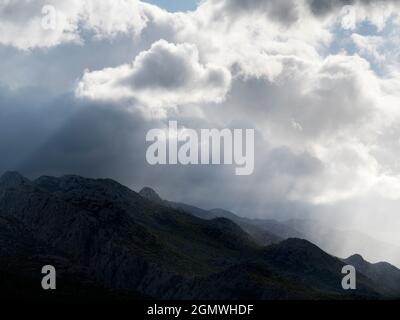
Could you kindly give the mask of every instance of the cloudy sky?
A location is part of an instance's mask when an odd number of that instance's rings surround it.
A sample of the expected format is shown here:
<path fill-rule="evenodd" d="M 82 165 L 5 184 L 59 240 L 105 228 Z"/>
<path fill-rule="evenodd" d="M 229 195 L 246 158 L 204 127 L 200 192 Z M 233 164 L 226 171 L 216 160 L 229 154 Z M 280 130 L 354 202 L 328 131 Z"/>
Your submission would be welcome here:
<path fill-rule="evenodd" d="M 378 238 L 400 245 L 400 212 L 400 78 L 399 49 L 400 21 L 398 1 L 361 0 L 205 0 L 197 5 L 196 1 L 76 0 L 0 0 L 0 171 L 17 170 L 32 178 L 45 174 L 58 175 L 72 173 L 92 177 L 111 177 L 137 190 L 144 186 L 154 187 L 165 198 L 192 203 L 206 208 L 223 207 L 246 216 L 288 218 L 309 216 L 327 219 L 333 223 L 367 232 Z M 145 160 L 147 130 L 154 128 L 165 128 L 169 120 L 177 120 L 180 125 L 189 128 L 254 128 L 256 132 L 255 170 L 252 176 L 237 177 L 232 166 L 149 166 Z M 43 28 L 43 7 L 49 4 L 57 10 L 56 29 Z"/>

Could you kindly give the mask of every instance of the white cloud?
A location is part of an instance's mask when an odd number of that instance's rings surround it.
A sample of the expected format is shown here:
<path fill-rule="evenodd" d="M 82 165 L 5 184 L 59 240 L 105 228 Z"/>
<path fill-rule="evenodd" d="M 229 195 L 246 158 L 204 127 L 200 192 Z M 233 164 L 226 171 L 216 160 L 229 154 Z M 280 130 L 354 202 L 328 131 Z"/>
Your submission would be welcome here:
<path fill-rule="evenodd" d="M 71 0 L 67 1 L 59 0 L 5 0 L 0 3 L 0 44 L 11 46 L 24 50 L 38 48 L 47 48 L 70 42 L 82 43 L 82 33 L 86 31 L 93 32 L 96 37 L 112 37 L 119 33 L 139 33 L 147 23 L 143 12 L 144 8 L 151 10 L 152 6 L 143 4 L 136 0 Z M 42 9 L 50 6 L 55 9 L 55 29 L 44 28 L 42 22 L 50 17 L 49 12 Z"/>
<path fill-rule="evenodd" d="M 223 101 L 230 86 L 231 75 L 227 69 L 210 64 L 202 64 L 199 60 L 198 50 L 195 45 L 185 43 L 176 45 L 160 40 L 152 45 L 148 51 L 141 52 L 135 59 L 132 64 L 92 72 L 86 71 L 76 91 L 78 96 L 87 97 L 92 99 L 111 100 L 133 99 L 148 109 L 155 109 L 159 111 L 180 105 L 213 102 L 217 103 Z"/>
<path fill-rule="evenodd" d="M 374 61 L 380 63 L 384 61 L 385 59 L 384 55 L 379 51 L 384 43 L 384 40 L 382 36 L 363 36 L 355 33 L 353 34 L 352 35 L 352 39 L 357 47 L 358 47 L 360 54 L 364 55 L 370 58 Z"/>
<path fill-rule="evenodd" d="M 85 27 L 90 30 L 93 30 L 98 37 L 112 37 L 119 33 L 126 33 L 134 35 L 139 34 L 146 25 L 147 18 L 143 9 L 151 10 L 152 6 L 147 6 L 136 0 L 83 0 L 84 5 L 81 15 L 81 19 Z"/>
<path fill-rule="evenodd" d="M 128 103 L 141 108 L 145 113 L 154 112 L 165 117 L 169 115 L 167 111 L 174 107 L 180 112 L 185 109 L 199 109 L 202 119 L 212 119 L 221 126 L 228 126 L 232 123 L 248 123 L 258 129 L 273 148 L 287 148 L 295 154 L 308 153 L 313 164 L 320 163 L 319 170 L 310 171 L 308 176 L 286 176 L 283 183 L 275 184 L 283 197 L 315 203 L 338 201 L 377 190 L 377 186 L 388 180 L 376 155 L 383 152 L 373 144 L 382 132 L 400 117 L 392 105 L 400 100 L 395 90 L 387 91 L 389 83 L 375 74 L 367 60 L 369 55 L 376 59 L 382 59 L 378 50 L 381 38 L 377 36 L 361 36 L 355 33 L 352 38 L 360 50 L 353 56 L 343 53 L 325 56 L 320 53 L 336 38 L 332 28 L 344 16 L 343 6 L 312 7 L 308 7 L 300 2 L 248 1 L 220 1 L 204 1 L 195 13 L 171 14 L 158 10 L 146 11 L 147 23 L 142 35 L 144 43 L 148 37 L 156 41 L 151 47 L 137 55 L 133 63 L 96 71 L 86 71 L 77 88 L 77 95 L 92 99 Z M 391 2 L 381 10 L 378 4 L 354 2 L 354 29 L 362 21 L 371 21 L 382 29 L 393 9 Z M 395 195 L 398 188 L 396 179 L 393 188 Z M 169 42 L 157 39 L 165 36 Z M 273 18 L 265 20 L 265 15 Z"/>
<path fill-rule="evenodd" d="M 77 33 L 77 25 L 81 8 L 81 3 L 77 0 L 67 1 L 48 1 L 40 0 L 36 1 L 22 0 L 17 0 L 11 1 L 7 0 L 0 3 L 0 44 L 13 46 L 22 49 L 28 49 L 36 47 L 49 47 L 57 45 L 64 42 L 75 41 L 79 40 L 79 36 Z M 57 21 L 55 30 L 45 30 L 42 25 L 42 18 L 43 20 L 42 10 L 45 5 L 54 5 L 58 10 Z"/>

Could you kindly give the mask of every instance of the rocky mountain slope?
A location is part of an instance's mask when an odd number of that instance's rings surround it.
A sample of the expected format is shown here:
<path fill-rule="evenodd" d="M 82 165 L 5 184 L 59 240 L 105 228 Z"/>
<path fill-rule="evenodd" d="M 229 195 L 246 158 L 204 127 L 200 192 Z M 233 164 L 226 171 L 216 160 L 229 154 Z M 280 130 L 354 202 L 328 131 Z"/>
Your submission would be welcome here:
<path fill-rule="evenodd" d="M 244 218 L 226 210 L 220 209 L 206 210 L 186 204 L 164 200 L 152 189 L 148 187 L 145 187 L 138 193 L 148 199 L 153 201 L 156 199 L 157 202 L 169 207 L 177 209 L 191 214 L 202 219 L 226 218 L 236 223 L 244 230 L 252 236 L 255 241 L 261 245 L 268 245 L 279 242 L 285 239 L 292 237 L 302 238 L 302 235 L 294 229 L 278 222 L 274 220 L 261 220 Z"/>
<path fill-rule="evenodd" d="M 365 275 L 375 283 L 378 288 L 379 286 L 386 296 L 396 297 L 400 297 L 400 270 L 394 266 L 386 262 L 372 263 L 368 262 L 360 255 L 356 254 L 346 259 L 343 259 L 344 262 L 355 267 L 358 271 Z"/>
<path fill-rule="evenodd" d="M 224 217 L 202 219 L 190 213 L 159 201 L 150 200 L 112 180 L 106 179 L 88 179 L 71 175 L 59 178 L 44 177 L 31 181 L 14 172 L 3 175 L 0 179 L 0 261 L 1 268 L 0 287 L 1 294 L 7 294 L 10 289 L 10 281 L 24 283 L 36 283 L 41 267 L 45 264 L 52 264 L 61 272 L 57 292 L 60 296 L 91 297 L 104 296 L 137 298 L 146 297 L 165 299 L 313 299 L 381 298 L 383 291 L 372 281 L 362 274 L 358 275 L 358 291 L 348 293 L 341 288 L 342 268 L 344 262 L 327 254 L 311 243 L 301 239 L 290 239 L 267 247 L 262 245 L 236 223 Z"/>

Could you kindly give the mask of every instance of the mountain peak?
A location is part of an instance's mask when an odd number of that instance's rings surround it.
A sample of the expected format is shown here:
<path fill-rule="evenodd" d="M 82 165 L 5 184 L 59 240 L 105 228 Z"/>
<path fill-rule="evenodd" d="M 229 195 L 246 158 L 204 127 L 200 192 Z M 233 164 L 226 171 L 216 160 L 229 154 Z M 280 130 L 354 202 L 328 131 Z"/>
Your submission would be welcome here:
<path fill-rule="evenodd" d="M 140 195 L 148 200 L 158 203 L 164 202 L 163 201 L 163 200 L 158 194 L 156 191 L 149 187 L 144 187 L 139 193 Z"/>
<path fill-rule="evenodd" d="M 30 180 L 29 180 L 16 171 L 6 171 L 0 178 L 0 187 L 3 188 L 17 188 L 22 186 L 26 186 L 31 184 Z"/>
<path fill-rule="evenodd" d="M 215 208 L 209 211 L 217 215 L 224 216 L 228 215 L 232 215 L 233 213 L 227 210 L 219 208 Z"/>
<path fill-rule="evenodd" d="M 361 264 L 367 263 L 367 261 L 359 254 L 355 254 L 349 257 L 350 258 L 345 259 L 346 262 L 358 265 Z"/>

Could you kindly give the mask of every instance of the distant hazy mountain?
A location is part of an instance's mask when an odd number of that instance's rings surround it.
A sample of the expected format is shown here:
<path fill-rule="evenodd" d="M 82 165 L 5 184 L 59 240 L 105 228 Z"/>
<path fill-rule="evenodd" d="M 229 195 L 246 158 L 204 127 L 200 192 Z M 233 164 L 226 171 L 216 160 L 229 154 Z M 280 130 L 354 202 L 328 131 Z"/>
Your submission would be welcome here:
<path fill-rule="evenodd" d="M 353 230 L 342 230 L 328 226 L 322 222 L 315 220 L 290 220 L 285 223 L 287 226 L 297 230 L 303 235 L 303 238 L 308 240 L 317 245 L 325 251 L 331 254 L 341 257 L 346 257 L 351 255 L 357 253 L 365 257 L 369 260 L 380 261 L 387 261 L 400 267 L 400 247 L 380 241 L 361 232 Z"/>
<path fill-rule="evenodd" d="M 61 296 L 95 297 L 100 296 L 119 297 L 173 299 L 311 299 L 381 298 L 384 291 L 377 284 L 360 273 L 357 278 L 359 290 L 351 292 L 342 291 L 341 285 L 343 261 L 329 255 L 308 241 L 296 239 L 290 239 L 267 247 L 259 244 L 237 223 L 224 217 L 220 217 L 207 220 L 199 218 L 183 209 L 176 210 L 168 203 L 161 201 L 150 192 L 146 192 L 144 197 L 110 179 L 88 179 L 72 175 L 59 178 L 45 177 L 30 181 L 16 173 L 6 173 L 0 180 L 0 293 L 4 295 L 13 290 L 15 296 L 37 294 L 27 289 L 39 287 L 40 269 L 45 264 L 54 265 L 61 274 L 58 284 L 57 294 Z"/>
<path fill-rule="evenodd" d="M 296 238 L 305 239 L 317 245 L 325 251 L 333 255 L 340 257 L 345 257 L 355 253 L 355 252 L 375 261 L 388 261 L 400 267 L 400 247 L 380 241 L 359 231 L 347 231 L 341 230 L 328 226 L 321 221 L 308 219 L 294 219 L 286 221 L 278 221 L 271 219 L 252 219 L 241 217 L 229 211 L 222 209 L 205 210 L 191 205 L 163 200 L 152 188 L 145 188 L 139 193 L 150 200 L 157 201 L 171 207 L 185 211 L 203 219 L 213 219 L 219 217 L 224 217 L 233 221 L 251 235 L 259 244 L 266 245 L 272 244 L 290 238 Z"/>
<path fill-rule="evenodd" d="M 301 234 L 294 229 L 278 222 L 274 220 L 258 220 L 241 217 L 229 211 L 221 209 L 205 210 L 191 205 L 164 200 L 151 188 L 145 187 L 138 193 L 148 199 L 163 204 L 172 208 L 178 209 L 191 214 L 202 219 L 226 218 L 236 223 L 245 231 L 251 235 L 256 242 L 262 245 L 267 245 L 278 242 L 291 237 L 303 238 Z"/>

